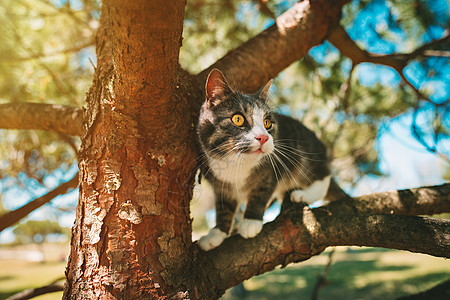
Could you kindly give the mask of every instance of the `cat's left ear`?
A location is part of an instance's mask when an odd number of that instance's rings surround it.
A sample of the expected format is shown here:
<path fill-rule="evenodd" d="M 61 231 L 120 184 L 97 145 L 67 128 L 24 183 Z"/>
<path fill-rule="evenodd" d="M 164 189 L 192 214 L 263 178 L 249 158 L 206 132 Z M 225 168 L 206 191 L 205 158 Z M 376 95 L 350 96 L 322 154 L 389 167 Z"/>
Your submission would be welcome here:
<path fill-rule="evenodd" d="M 205 88 L 206 94 L 206 98 L 207 102 L 214 104 L 216 101 L 220 101 L 226 95 L 231 92 L 231 90 L 223 73 L 217 69 L 213 69 L 209 74 L 207 79 Z"/>
<path fill-rule="evenodd" d="M 273 79 L 271 79 L 263 88 L 258 91 L 257 95 L 262 99 L 267 102 L 268 98 L 268 96 L 269 90 L 273 82 Z"/>

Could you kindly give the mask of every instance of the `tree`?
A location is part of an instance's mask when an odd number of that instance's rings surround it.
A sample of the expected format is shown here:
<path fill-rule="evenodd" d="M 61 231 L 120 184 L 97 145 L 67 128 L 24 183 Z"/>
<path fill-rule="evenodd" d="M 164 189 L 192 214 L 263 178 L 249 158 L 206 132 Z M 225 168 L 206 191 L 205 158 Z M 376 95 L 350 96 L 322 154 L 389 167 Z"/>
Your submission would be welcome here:
<path fill-rule="evenodd" d="M 19 240 L 23 243 L 28 243 L 33 242 L 41 244 L 47 239 L 49 234 L 67 234 L 64 228 L 60 226 L 58 222 L 52 221 L 40 221 L 31 220 L 20 224 L 13 230 Z"/>
<path fill-rule="evenodd" d="M 43 249 L 43 245 L 47 240 L 48 236 L 52 234 L 57 235 L 63 235 L 70 236 L 70 229 L 68 228 L 61 227 L 59 223 L 55 221 L 43 220 L 45 221 L 29 220 L 27 222 L 23 222 L 16 226 L 13 231 L 16 236 L 16 240 L 20 243 L 33 243 L 37 244 L 44 260 L 45 260 L 45 254 Z"/>
<path fill-rule="evenodd" d="M 327 246 L 344 245 L 376 246 L 406 250 L 444 257 L 450 253 L 450 244 L 447 237 L 450 223 L 445 220 L 425 218 L 414 216 L 450 211 L 449 184 L 372 195 L 333 203 L 325 207 L 312 210 L 297 206 L 286 207 L 275 221 L 264 226 L 263 231 L 254 239 L 245 240 L 236 236 L 226 240 L 222 246 L 210 252 L 203 252 L 191 240 L 191 223 L 189 208 L 198 152 L 194 129 L 198 112 L 203 99 L 203 87 L 206 76 L 213 67 L 221 69 L 240 90 L 252 92 L 290 65 L 304 57 L 306 67 L 317 70 L 314 59 L 305 56 L 311 48 L 327 39 L 352 61 L 347 80 L 341 81 L 332 76 L 324 76 L 325 87 L 320 95 L 334 95 L 330 101 L 337 103 L 329 118 L 330 130 L 322 135 L 331 147 L 344 129 L 349 130 L 343 138 L 348 138 L 356 131 L 336 118 L 336 112 L 344 112 L 355 125 L 357 115 L 370 115 L 370 120 L 357 128 L 372 139 L 376 123 L 383 115 L 372 102 L 357 105 L 358 95 L 374 93 L 375 88 L 351 88 L 354 67 L 365 61 L 389 66 L 399 73 L 404 85 L 394 93 L 407 99 L 391 106 L 382 94 L 374 97 L 390 108 L 389 116 L 393 116 L 413 106 L 412 101 L 404 95 L 417 96 L 416 111 L 424 101 L 435 106 L 438 121 L 444 105 L 438 104 L 412 83 L 402 72 L 412 58 L 422 57 L 427 50 L 440 51 L 448 42 L 448 34 L 423 45 L 408 53 L 376 55 L 361 49 L 348 35 L 344 27 L 350 15 L 340 18 L 345 1 L 316 0 L 299 2 L 277 17 L 276 23 L 242 44 L 196 75 L 192 75 L 178 66 L 185 11 L 185 1 L 128 1 L 106 0 L 102 4 L 100 21 L 95 40 L 97 60 L 93 82 L 86 99 L 87 106 L 81 121 L 79 109 L 22 103 L 3 104 L 0 108 L 1 128 L 40 129 L 81 136 L 81 147 L 78 155 L 80 196 L 75 224 L 72 233 L 71 255 L 66 273 L 67 281 L 64 298 L 185 298 L 202 299 L 217 298 L 227 289 L 254 275 L 269 271 L 277 266 L 307 259 L 322 252 Z M 350 155 L 360 170 L 368 164 L 371 150 L 366 150 L 359 154 Z M 418 136 L 431 151 L 438 152 L 437 146 L 430 146 L 427 134 L 416 130 Z M 267 1 L 256 1 L 264 14 L 271 16 Z M 334 72 L 339 73 L 344 59 L 340 55 Z M 445 128 L 438 124 L 431 129 L 446 135 Z M 436 133 L 435 145 L 444 137 Z M 348 13 L 356 7 L 347 6 L 343 9 Z M 202 0 L 192 3 L 202 8 Z M 364 145 L 356 145 L 354 149 L 362 149 Z"/>

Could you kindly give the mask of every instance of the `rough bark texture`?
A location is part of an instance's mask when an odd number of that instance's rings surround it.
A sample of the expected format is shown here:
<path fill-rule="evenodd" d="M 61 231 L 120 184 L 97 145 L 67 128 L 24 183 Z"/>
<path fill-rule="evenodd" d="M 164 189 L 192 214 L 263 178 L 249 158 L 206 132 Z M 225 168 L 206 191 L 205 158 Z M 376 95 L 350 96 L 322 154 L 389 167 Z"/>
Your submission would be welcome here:
<path fill-rule="evenodd" d="M 40 207 L 49 202 L 56 197 L 67 192 L 70 188 L 76 188 L 78 184 L 78 174 L 73 178 L 69 181 L 62 184 L 46 194 L 38 198 L 15 210 L 7 212 L 0 217 L 0 232 L 16 223 L 33 211 Z"/>
<path fill-rule="evenodd" d="M 450 183 L 441 185 L 401 190 L 389 191 L 379 193 L 375 193 L 349 199 L 342 203 L 338 202 L 333 202 L 328 205 L 329 209 L 333 212 L 361 214 L 386 214 L 409 215 L 429 215 L 442 213 L 450 211 Z"/>
<path fill-rule="evenodd" d="M 185 1 L 130 1 L 112 0 L 103 2 L 100 28 L 97 41 L 98 66 L 94 82 L 87 99 L 88 108 L 85 120 L 86 133 L 83 137 L 80 155 L 80 197 L 72 240 L 70 261 L 66 272 L 68 281 L 64 295 L 65 299 L 92 299 L 96 298 L 143 299 L 166 297 L 184 291 L 180 287 L 189 255 L 187 251 L 191 243 L 191 233 L 189 213 L 189 190 L 190 170 L 194 170 L 196 158 L 193 145 L 192 117 L 185 112 L 191 110 L 186 98 L 174 97 L 177 86 L 178 55 L 181 39 Z"/>
<path fill-rule="evenodd" d="M 82 131 L 82 110 L 75 107 L 51 104 L 33 103 L 10 103 L 6 104 L 0 104 L 0 128 L 7 129 L 34 129 L 52 131 L 64 134 L 73 135 L 81 135 Z"/>

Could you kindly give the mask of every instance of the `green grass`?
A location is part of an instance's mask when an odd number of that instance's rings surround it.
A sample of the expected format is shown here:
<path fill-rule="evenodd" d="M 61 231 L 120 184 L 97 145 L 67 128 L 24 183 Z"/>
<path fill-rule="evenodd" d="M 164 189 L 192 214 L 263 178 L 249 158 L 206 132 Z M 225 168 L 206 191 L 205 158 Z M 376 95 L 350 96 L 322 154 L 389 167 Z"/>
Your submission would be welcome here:
<path fill-rule="evenodd" d="M 327 277 L 328 285 L 320 289 L 319 299 L 346 300 L 360 299 L 369 300 L 381 299 L 383 300 L 394 299 L 401 296 L 420 292 L 450 278 L 450 260 L 425 255 L 399 251 L 374 248 L 354 248 L 347 252 L 347 248 L 341 247 L 336 252 L 333 258 L 333 263 Z M 328 254 L 324 253 L 305 262 L 292 265 L 284 269 L 277 269 L 271 272 L 252 278 L 243 284 L 246 290 L 245 297 L 235 297 L 229 290 L 222 300 L 246 299 L 250 300 L 281 299 L 285 300 L 296 299 L 310 299 L 311 293 L 318 276 L 322 271 L 328 260 Z M 44 286 L 64 275 L 66 263 L 58 260 L 62 253 L 67 254 L 68 250 L 68 245 L 47 245 L 46 250 L 47 263 L 29 262 L 17 255 L 12 259 L 0 259 L 0 299 L 5 299 L 11 295 L 25 289 Z M 61 299 L 62 291 L 35 298 L 41 300 Z M 30 245 L 29 250 L 37 250 Z"/>
<path fill-rule="evenodd" d="M 44 246 L 46 262 L 31 262 L 26 260 L 24 256 L 24 251 L 37 251 L 36 245 L 21 246 L 8 249 L 3 247 L 0 250 L 4 252 L 7 251 L 10 258 L 14 250 L 17 250 L 17 255 L 14 255 L 12 259 L 0 259 L 0 299 L 5 299 L 12 295 L 25 289 L 41 287 L 47 285 L 64 276 L 64 271 L 67 263 L 58 259 L 63 255 L 67 255 L 68 251 L 68 245 L 62 245 L 54 244 Z M 40 296 L 32 299 L 45 300 L 62 299 L 62 291 L 49 294 Z"/>
<path fill-rule="evenodd" d="M 66 264 L 65 262 L 49 262 L 45 263 L 33 262 L 29 262 L 21 260 L 13 260 L 5 261 L 1 260 L 0 277 L 0 299 L 5 299 L 10 296 L 25 289 L 39 287 L 49 284 L 60 277 L 64 276 L 64 272 Z M 35 298 L 40 300 L 61 299 L 62 293 L 54 293 Z"/>
<path fill-rule="evenodd" d="M 327 278 L 328 284 L 320 289 L 319 299 L 347 300 L 360 299 L 380 299 L 385 300 L 416 293 L 426 290 L 439 283 L 450 278 L 450 261 L 425 255 L 399 251 L 373 248 L 360 248 L 347 253 L 345 248 L 340 248 L 335 254 Z M 283 269 L 277 269 L 271 272 L 252 278 L 244 283 L 246 291 L 244 296 L 238 297 L 233 295 L 233 291 L 229 291 L 224 295 L 223 300 L 241 299 L 256 299 L 260 300 L 279 299 L 287 300 L 294 299 L 310 299 L 317 277 L 322 272 L 328 257 L 325 253 L 306 262 L 293 265 Z"/>

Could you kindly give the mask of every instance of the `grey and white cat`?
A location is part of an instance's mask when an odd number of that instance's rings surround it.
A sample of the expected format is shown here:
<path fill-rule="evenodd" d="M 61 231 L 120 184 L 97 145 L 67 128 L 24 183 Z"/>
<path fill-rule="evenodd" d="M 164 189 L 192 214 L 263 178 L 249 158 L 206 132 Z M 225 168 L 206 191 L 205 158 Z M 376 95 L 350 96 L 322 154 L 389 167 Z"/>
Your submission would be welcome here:
<path fill-rule="evenodd" d="M 298 121 L 292 118 L 272 112 L 268 104 L 268 93 L 272 80 L 255 94 L 244 94 L 231 89 L 222 73 L 216 69 L 210 72 L 206 84 L 206 100 L 201 109 L 197 131 L 203 155 L 202 174 L 214 190 L 216 214 L 216 226 L 205 236 L 199 239 L 199 246 L 206 251 L 217 247 L 232 233 L 236 214 L 242 206 L 246 206 L 242 220 L 238 223 L 237 232 L 244 238 L 254 238 L 262 229 L 264 212 L 274 198 L 283 199 L 287 192 L 293 202 L 305 202 L 309 204 L 321 199 L 332 201 L 347 196 L 331 178 L 326 148 L 313 133 Z"/>

